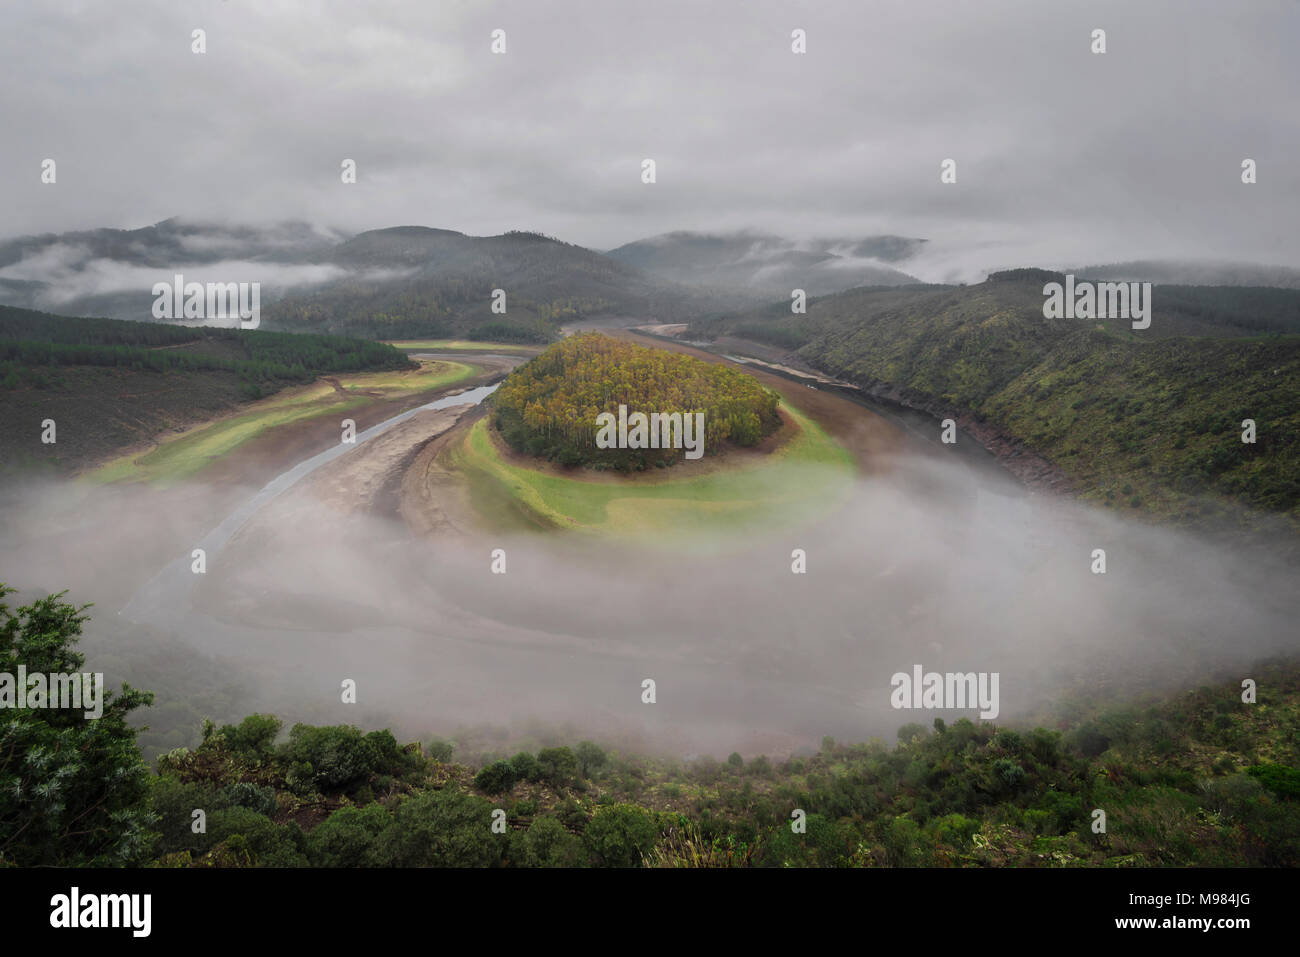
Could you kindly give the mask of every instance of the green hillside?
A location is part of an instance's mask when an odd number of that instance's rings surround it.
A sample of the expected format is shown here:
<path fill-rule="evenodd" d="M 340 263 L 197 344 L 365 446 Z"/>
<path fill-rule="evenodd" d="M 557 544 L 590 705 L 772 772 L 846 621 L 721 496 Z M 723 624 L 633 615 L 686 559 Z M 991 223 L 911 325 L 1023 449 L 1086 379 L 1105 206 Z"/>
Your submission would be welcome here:
<path fill-rule="evenodd" d="M 1127 320 L 1044 319 L 1042 285 L 1056 276 L 1037 270 L 1016 270 L 975 286 L 856 290 L 809 302 L 807 315 L 791 315 L 787 305 L 693 324 L 687 336 L 740 336 L 789 349 L 811 366 L 888 398 L 997 433 L 1040 454 L 1064 472 L 1083 497 L 1180 521 L 1201 521 L 1228 511 L 1235 522 L 1254 522 L 1239 506 L 1280 514 L 1300 526 L 1300 291 L 1243 287 L 1154 287 L 1151 328 L 1134 331 Z M 1242 443 L 1243 419 L 1256 421 L 1257 442 Z"/>
<path fill-rule="evenodd" d="M 296 384 L 311 383 L 321 375 L 413 369 L 415 365 L 398 349 L 376 342 L 338 337 L 89 318 L 64 317 L 0 306 L 0 474 L 12 476 L 34 469 L 72 470 L 166 430 L 180 430 Z M 53 418 L 57 428 L 55 444 L 41 442 L 42 422 Z"/>

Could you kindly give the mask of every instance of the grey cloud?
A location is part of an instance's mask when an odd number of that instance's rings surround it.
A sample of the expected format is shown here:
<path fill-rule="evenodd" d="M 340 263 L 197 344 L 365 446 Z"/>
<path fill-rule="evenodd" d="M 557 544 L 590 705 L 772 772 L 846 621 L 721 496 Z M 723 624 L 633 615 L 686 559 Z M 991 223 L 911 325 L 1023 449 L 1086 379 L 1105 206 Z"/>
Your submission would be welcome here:
<path fill-rule="evenodd" d="M 31 307 L 60 311 L 71 304 L 78 308 L 102 313 L 105 304 L 92 298 L 127 293 L 146 315 L 155 282 L 171 283 L 178 272 L 189 282 L 261 282 L 264 301 L 273 301 L 292 290 L 299 291 L 346 278 L 356 281 L 387 281 L 410 276 L 415 270 L 378 269 L 350 270 L 333 264 L 268 262 L 264 260 L 230 259 L 175 262 L 164 267 L 129 263 L 118 259 L 92 256 L 88 247 L 67 243 L 54 243 L 0 269 L 0 286 L 6 281 L 39 285 L 27 287 Z M 152 252 L 141 245 L 140 252 Z"/>
<path fill-rule="evenodd" d="M 1293 2 L 1239 4 L 1228 17 L 1212 2 L 1061 2 L 711 3 L 671 0 L 648 7 L 593 2 L 321 5 L 289 2 L 266 8 L 214 3 L 191 8 L 147 0 L 123 6 L 12 6 L 0 14 L 0 55 L 20 82 L 0 90 L 7 149 L 0 161 L 0 198 L 8 234 L 149 223 L 175 215 L 261 221 L 294 218 L 357 230 L 412 222 L 483 234 L 528 227 L 599 249 L 675 229 L 760 229 L 797 238 L 890 234 L 929 237 L 921 279 L 975 279 L 996 266 L 1187 256 L 1297 264 L 1298 126 L 1289 122 L 1300 65 L 1289 53 L 1300 38 L 1300 11 Z M 1247 155 L 1260 163 L 1259 184 L 1242 186 L 1238 166 Z M 47 156 L 59 161 L 58 185 L 39 184 L 39 162 Z M 1102 57 L 1087 52 L 1092 28 L 1107 29 L 1109 51 Z M 345 157 L 359 162 L 359 184 L 341 185 L 338 166 Z M 789 33 L 796 25 L 808 31 L 808 54 L 790 54 Z M 649 156 L 660 164 L 657 184 L 640 184 L 639 162 Z M 938 183 L 939 160 L 958 159 L 958 184 Z M 190 29 L 207 29 L 208 54 L 190 53 Z M 507 30 L 508 54 L 488 52 L 490 30 Z"/>

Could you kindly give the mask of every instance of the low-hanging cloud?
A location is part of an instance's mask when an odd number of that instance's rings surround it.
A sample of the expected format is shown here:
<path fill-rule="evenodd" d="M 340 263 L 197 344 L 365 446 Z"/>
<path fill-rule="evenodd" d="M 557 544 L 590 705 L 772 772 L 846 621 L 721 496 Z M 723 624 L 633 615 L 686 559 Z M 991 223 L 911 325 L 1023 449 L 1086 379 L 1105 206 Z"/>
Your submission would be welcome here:
<path fill-rule="evenodd" d="M 163 267 L 138 265 L 104 257 L 94 257 L 87 247 L 74 244 L 54 243 L 19 261 L 0 268 L 0 279 L 42 284 L 30 303 L 36 307 L 58 311 L 90 297 L 131 294 L 147 304 L 152 297 L 152 287 L 159 282 L 172 283 L 175 273 L 180 272 L 187 282 L 261 282 L 268 302 L 281 297 L 291 291 L 302 291 L 345 279 L 366 282 L 381 282 L 397 280 L 410 276 L 414 270 L 388 269 L 351 270 L 330 263 L 284 263 L 259 260 L 235 259 L 186 263 L 182 261 Z"/>
<path fill-rule="evenodd" d="M 396 519 L 338 514 L 300 487 L 265 508 L 225 546 L 191 587 L 139 601 L 154 570 L 188 553 L 212 519 L 253 490 L 193 487 L 167 496 L 148 489 L 46 486 L 36 490 L 2 535 L 5 554 L 24 554 L 14 585 L 73 588 L 73 598 L 96 601 L 103 616 L 119 608 L 140 626 L 257 677 L 247 703 L 290 720 L 393 724 L 410 734 L 444 733 L 460 725 L 548 722 L 583 736 L 631 738 L 646 748 L 673 751 L 788 751 L 828 735 L 859 741 L 935 715 L 892 708 L 890 676 L 922 666 L 926 671 L 1000 674 L 1000 722 L 1024 720 L 1069 693 L 1128 695 L 1250 675 L 1250 666 L 1265 656 L 1295 652 L 1293 567 L 1191 534 L 1121 521 L 1109 514 L 984 483 L 969 468 L 932 456 L 906 456 L 886 475 L 864 480 L 816 521 L 757 528 L 741 539 L 692 541 L 688 531 L 652 548 L 562 536 L 459 536 L 416 541 Z M 343 678 L 356 680 L 365 707 L 352 711 L 337 702 Z M 509 555 L 507 575 L 490 573 L 490 550 L 500 547 Z M 643 679 L 657 682 L 657 704 L 640 702 Z M 791 574 L 794 548 L 807 554 L 807 574 Z M 1107 573 L 1094 574 L 1094 549 L 1106 550 Z"/>

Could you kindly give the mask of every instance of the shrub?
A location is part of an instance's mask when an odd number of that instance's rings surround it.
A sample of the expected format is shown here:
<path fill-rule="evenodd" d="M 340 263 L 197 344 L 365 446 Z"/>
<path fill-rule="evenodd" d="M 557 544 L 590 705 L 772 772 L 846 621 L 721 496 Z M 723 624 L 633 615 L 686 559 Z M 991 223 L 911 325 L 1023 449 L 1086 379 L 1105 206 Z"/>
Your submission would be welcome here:
<path fill-rule="evenodd" d="M 310 762 L 292 762 L 285 776 L 286 787 L 294 794 L 301 797 L 307 796 L 315 792 L 316 777 L 315 772 Z"/>
<path fill-rule="evenodd" d="M 209 814 L 207 819 L 208 837 L 215 847 L 238 838 L 233 844 L 246 849 L 254 866 L 277 867 L 308 867 L 305 836 L 296 824 L 278 825 L 262 814 L 244 807 L 232 807 Z"/>
<path fill-rule="evenodd" d="M 993 770 L 1006 786 L 1013 791 L 1019 788 L 1025 779 L 1025 771 L 1019 764 L 1008 759 L 997 759 L 993 765 Z"/>
<path fill-rule="evenodd" d="M 518 774 L 510 761 L 497 761 L 481 769 L 474 778 L 474 787 L 489 794 L 500 794 L 512 788 L 518 779 Z"/>
<path fill-rule="evenodd" d="M 1060 732 L 1041 728 L 1035 728 L 1026 736 L 1026 747 L 1035 760 L 1045 765 L 1054 765 L 1058 763 L 1061 757 L 1061 746 L 1062 736 Z"/>
<path fill-rule="evenodd" d="M 922 866 L 929 861 L 930 852 L 923 833 L 917 823 L 904 815 L 893 819 L 884 827 L 883 842 L 888 863 L 895 867 L 909 867 Z"/>
<path fill-rule="evenodd" d="M 274 716 L 256 714 L 245 717 L 238 726 L 224 725 L 218 732 L 231 750 L 259 758 L 269 758 L 274 748 L 274 740 L 282 728 L 282 722 Z"/>
<path fill-rule="evenodd" d="M 640 867 L 643 858 L 652 851 L 659 837 L 659 831 L 652 812 L 635 805 L 621 803 L 599 808 L 584 831 L 583 840 L 591 851 L 607 867 Z"/>
<path fill-rule="evenodd" d="M 444 764 L 451 763 L 455 748 L 454 744 L 441 738 L 434 738 L 429 744 L 426 749 L 427 754 L 433 760 Z"/>
<path fill-rule="evenodd" d="M 195 782 L 183 782 L 173 775 L 163 774 L 154 780 L 150 794 L 151 810 L 158 816 L 154 829 L 159 835 L 158 849 L 164 852 L 190 851 L 197 854 L 206 850 L 210 843 L 206 834 L 195 834 L 192 829 L 194 809 L 200 809 L 209 814 L 229 806 L 228 792 L 217 789 L 205 783 Z"/>
<path fill-rule="evenodd" d="M 277 810 L 276 794 L 273 788 L 259 785 L 251 782 L 240 781 L 230 785 L 227 789 L 227 796 L 230 805 L 247 808 L 261 814 L 269 816 Z"/>
<path fill-rule="evenodd" d="M 389 867 L 486 867 L 499 863 L 504 846 L 490 829 L 492 805 L 487 801 L 450 788 L 437 791 L 423 791 L 405 800 L 397 809 L 391 821 L 374 841 L 368 860 L 376 866 Z"/>
<path fill-rule="evenodd" d="M 587 863 L 582 840 L 567 831 L 561 822 L 554 817 L 544 816 L 534 820 L 526 832 L 524 862 L 526 866 L 547 867 L 575 867 Z"/>
<path fill-rule="evenodd" d="M 1300 799 L 1300 770 L 1280 764 L 1268 764 L 1249 767 L 1245 772 L 1261 783 L 1267 789 L 1284 798 Z"/>
<path fill-rule="evenodd" d="M 608 758 L 604 750 L 591 741 L 582 741 L 577 744 L 574 753 L 580 773 L 583 777 L 592 777 L 607 765 Z"/>
<path fill-rule="evenodd" d="M 345 790 L 364 781 L 385 763 L 381 751 L 384 741 L 377 735 L 362 735 L 357 728 L 350 726 L 337 726 L 319 727 L 297 724 L 291 729 L 289 742 L 284 746 L 282 753 L 284 759 L 293 764 L 309 764 L 314 772 L 314 784 L 324 790 Z"/>
<path fill-rule="evenodd" d="M 797 834 L 792 831 L 788 822 L 783 822 L 767 839 L 760 851 L 759 862 L 760 866 L 783 867 L 835 866 L 851 853 L 855 843 L 845 825 L 829 820 L 822 814 L 808 814 L 805 820 L 805 833 Z"/>
<path fill-rule="evenodd" d="M 518 780 L 537 781 L 542 777 L 542 767 L 539 761 L 530 752 L 521 751 L 508 761 Z"/>
<path fill-rule="evenodd" d="M 1240 773 L 1203 782 L 1200 787 L 1200 800 L 1202 805 L 1212 811 L 1225 817 L 1236 818 L 1241 816 L 1245 811 L 1259 796 L 1262 790 L 1260 782 L 1254 777 L 1248 774 Z"/>
<path fill-rule="evenodd" d="M 370 804 L 362 808 L 348 807 L 336 811 L 307 834 L 307 856 L 312 865 L 318 867 L 359 867 L 369 863 L 369 854 L 375 840 L 391 823 L 392 815 L 380 804 Z"/>
<path fill-rule="evenodd" d="M 955 848 L 964 849 L 969 848 L 972 836 L 979 828 L 979 820 L 968 818 L 960 814 L 950 814 L 930 822 L 929 829 L 936 841 L 943 843 Z"/>
<path fill-rule="evenodd" d="M 544 748 L 538 752 L 537 759 L 541 767 L 542 779 L 554 785 L 563 785 L 572 779 L 578 768 L 578 762 L 572 751 L 568 747 Z"/>

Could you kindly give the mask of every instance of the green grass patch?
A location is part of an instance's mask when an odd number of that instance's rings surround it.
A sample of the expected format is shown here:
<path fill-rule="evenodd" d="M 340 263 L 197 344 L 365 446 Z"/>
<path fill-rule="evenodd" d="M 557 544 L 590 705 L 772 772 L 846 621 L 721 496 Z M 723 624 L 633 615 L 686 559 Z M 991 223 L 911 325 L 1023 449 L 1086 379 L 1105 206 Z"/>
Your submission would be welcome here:
<path fill-rule="evenodd" d="M 466 379 L 480 370 L 473 365 L 455 362 L 424 363 L 418 371 L 343 374 L 335 378 L 351 397 L 345 398 L 328 383 L 321 382 L 255 403 L 246 411 L 166 439 L 149 452 L 124 455 L 89 473 L 87 477 L 96 484 L 138 480 L 165 486 L 190 477 L 245 443 L 273 429 L 320 416 L 357 409 L 378 401 L 387 401 L 440 389 Z"/>
<path fill-rule="evenodd" d="M 542 347 L 522 345 L 518 343 L 488 342 L 450 339 L 430 339 L 426 340 L 392 340 L 384 343 L 403 350 L 441 350 L 505 352 L 524 353 L 537 351 Z"/>
<path fill-rule="evenodd" d="M 814 518 L 838 501 L 855 473 L 852 456 L 803 413 L 785 406 L 797 430 L 782 446 L 760 460 L 749 456 L 732 467 L 726 464 L 707 474 L 677 478 L 621 480 L 612 473 L 602 473 L 603 480 L 583 471 L 560 475 L 507 462 L 490 439 L 486 418 L 477 422 L 452 456 L 451 463 L 469 480 L 471 499 L 487 525 L 502 530 L 524 528 L 559 529 L 632 538 L 655 538 L 681 531 L 701 534 L 735 532 L 759 525 L 784 525 Z"/>

